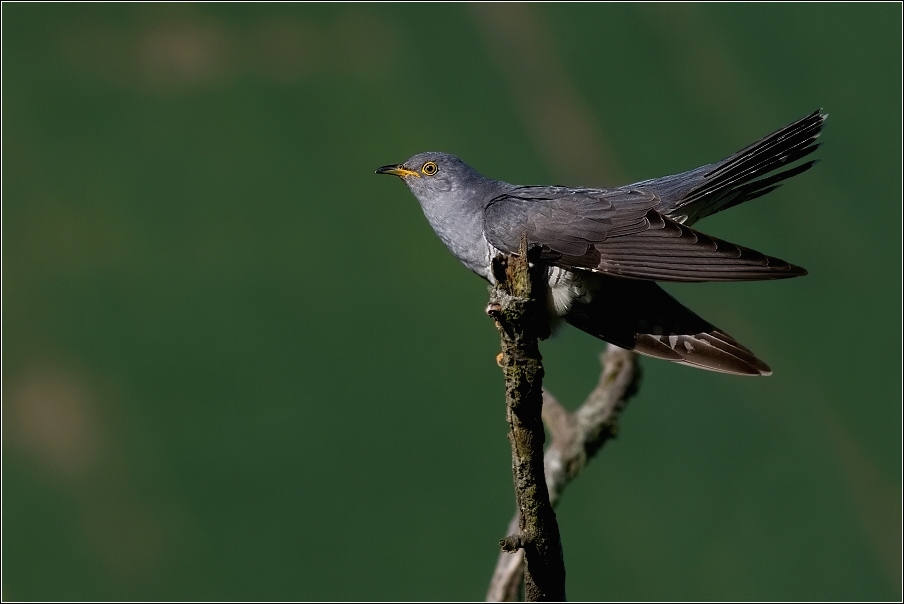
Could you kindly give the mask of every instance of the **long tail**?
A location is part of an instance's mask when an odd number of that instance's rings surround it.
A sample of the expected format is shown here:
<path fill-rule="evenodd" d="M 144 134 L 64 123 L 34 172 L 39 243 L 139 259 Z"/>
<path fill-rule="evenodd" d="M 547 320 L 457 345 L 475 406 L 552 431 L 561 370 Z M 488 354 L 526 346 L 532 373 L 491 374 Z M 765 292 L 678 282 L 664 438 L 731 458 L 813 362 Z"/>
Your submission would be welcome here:
<path fill-rule="evenodd" d="M 700 317 L 684 306 L 654 282 L 620 278 L 598 275 L 602 281 L 592 301 L 588 303 L 574 302 L 565 318 L 568 323 L 594 336 L 621 347 L 646 355 L 712 371 L 742 375 L 770 375 L 772 372 L 768 365 L 731 337 Z"/>
<path fill-rule="evenodd" d="M 766 194 L 778 187 L 781 182 L 804 172 L 819 161 L 811 160 L 764 178 L 760 177 L 785 167 L 815 151 L 820 145 L 816 141 L 828 116 L 817 110 L 754 143 L 722 161 L 680 174 L 655 179 L 632 185 L 654 190 L 663 200 L 657 209 L 676 221 L 689 225 L 705 217 Z"/>

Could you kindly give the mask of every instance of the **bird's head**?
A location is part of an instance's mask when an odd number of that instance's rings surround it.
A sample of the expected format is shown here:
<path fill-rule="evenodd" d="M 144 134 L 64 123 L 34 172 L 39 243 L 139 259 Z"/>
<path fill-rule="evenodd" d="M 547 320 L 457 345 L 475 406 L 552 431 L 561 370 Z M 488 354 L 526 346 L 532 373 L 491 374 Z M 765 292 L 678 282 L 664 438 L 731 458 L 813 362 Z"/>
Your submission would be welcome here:
<path fill-rule="evenodd" d="M 461 191 L 472 195 L 488 180 L 454 155 L 438 152 L 424 152 L 413 156 L 403 163 L 383 166 L 377 169 L 375 173 L 399 176 L 422 204 L 438 201 L 450 193 Z"/>

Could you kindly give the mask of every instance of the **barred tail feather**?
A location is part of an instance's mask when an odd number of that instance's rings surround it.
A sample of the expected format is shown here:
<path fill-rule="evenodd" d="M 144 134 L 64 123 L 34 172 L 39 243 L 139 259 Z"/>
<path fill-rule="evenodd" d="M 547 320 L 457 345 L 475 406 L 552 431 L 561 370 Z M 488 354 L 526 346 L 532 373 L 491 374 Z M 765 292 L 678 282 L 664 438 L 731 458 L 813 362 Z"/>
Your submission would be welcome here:
<path fill-rule="evenodd" d="M 705 217 L 769 193 L 786 180 L 806 171 L 819 161 L 811 160 L 764 178 L 760 178 L 787 166 L 814 152 L 821 145 L 816 142 L 828 115 L 818 110 L 778 130 L 719 162 L 677 175 L 655 179 L 634 185 L 655 190 L 662 198 L 662 204 L 658 209 L 676 221 L 689 225 Z"/>
<path fill-rule="evenodd" d="M 601 286 L 590 303 L 574 303 L 565 319 L 572 325 L 594 336 L 621 347 L 642 354 L 702 369 L 739 375 L 766 376 L 772 373 L 770 367 L 730 336 L 695 314 L 667 293 L 654 282 L 600 276 Z"/>

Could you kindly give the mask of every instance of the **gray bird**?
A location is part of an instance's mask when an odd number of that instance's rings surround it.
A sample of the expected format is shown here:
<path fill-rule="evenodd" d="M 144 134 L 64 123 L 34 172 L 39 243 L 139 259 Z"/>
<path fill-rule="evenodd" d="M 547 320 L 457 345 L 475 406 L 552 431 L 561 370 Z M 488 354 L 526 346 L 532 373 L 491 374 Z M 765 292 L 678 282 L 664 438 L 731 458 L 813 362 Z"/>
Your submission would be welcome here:
<path fill-rule="evenodd" d="M 678 174 L 613 188 L 574 188 L 559 186 L 519 186 L 487 178 L 453 155 L 436 152 L 419 153 L 401 164 L 382 166 L 375 173 L 400 176 L 419 202 L 426 217 L 440 239 L 463 264 L 493 284 L 492 259 L 498 253 L 518 254 L 522 233 L 526 235 L 532 258 L 548 265 L 548 308 L 553 328 L 563 320 L 595 337 L 638 353 L 704 369 L 742 375 L 771 375 L 771 368 L 733 338 L 692 312 L 663 290 L 655 281 L 746 281 L 789 278 L 808 274 L 804 269 L 774 257 L 702 233 L 689 227 L 697 220 L 773 191 L 782 182 L 813 167 L 814 159 L 769 175 L 814 152 L 826 115 L 816 111 L 720 161 Z"/>

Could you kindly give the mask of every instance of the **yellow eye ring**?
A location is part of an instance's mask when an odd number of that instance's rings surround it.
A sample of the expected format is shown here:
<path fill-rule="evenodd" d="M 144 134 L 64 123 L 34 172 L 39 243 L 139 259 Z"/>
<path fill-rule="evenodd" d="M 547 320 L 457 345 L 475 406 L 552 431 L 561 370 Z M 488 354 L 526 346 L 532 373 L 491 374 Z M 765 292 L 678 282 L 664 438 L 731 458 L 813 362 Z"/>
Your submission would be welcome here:
<path fill-rule="evenodd" d="M 428 176 L 434 175 L 438 170 L 437 166 L 434 162 L 430 161 L 424 164 L 421 169 L 422 173 Z"/>

